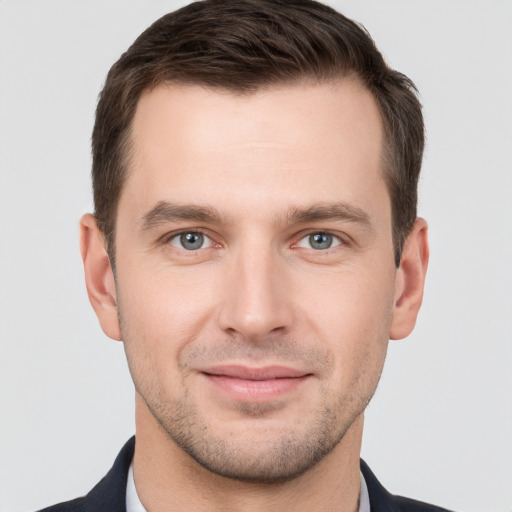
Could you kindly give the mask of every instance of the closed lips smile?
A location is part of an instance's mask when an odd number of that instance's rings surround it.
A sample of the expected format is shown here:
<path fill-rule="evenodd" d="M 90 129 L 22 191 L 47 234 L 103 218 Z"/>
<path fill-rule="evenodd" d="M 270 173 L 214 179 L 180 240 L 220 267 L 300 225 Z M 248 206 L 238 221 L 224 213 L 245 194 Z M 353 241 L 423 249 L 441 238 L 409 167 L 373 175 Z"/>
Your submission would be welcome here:
<path fill-rule="evenodd" d="M 201 372 L 215 388 L 229 395 L 233 398 L 246 401 L 265 401 L 279 397 L 295 389 L 313 374 L 302 371 L 280 366 L 275 366 L 260 368 L 253 368 L 241 366 L 218 366 L 206 369 Z"/>

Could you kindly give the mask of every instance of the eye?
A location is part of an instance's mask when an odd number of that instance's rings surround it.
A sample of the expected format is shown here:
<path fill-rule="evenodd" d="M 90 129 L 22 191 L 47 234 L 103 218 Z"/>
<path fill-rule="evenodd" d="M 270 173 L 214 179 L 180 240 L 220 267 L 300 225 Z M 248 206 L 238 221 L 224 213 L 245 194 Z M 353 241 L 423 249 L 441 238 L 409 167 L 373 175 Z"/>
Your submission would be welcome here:
<path fill-rule="evenodd" d="M 324 232 L 315 232 L 317 233 L 312 233 L 302 238 L 297 245 L 297 246 L 302 248 L 318 250 L 319 251 L 329 249 L 338 246 L 342 244 L 340 238 L 332 234 Z"/>
<path fill-rule="evenodd" d="M 204 234 L 200 232 L 188 231 L 190 232 L 183 232 L 172 237 L 169 240 L 170 245 L 188 251 L 195 251 L 201 249 L 207 248 L 212 246 L 213 244 L 212 240 Z"/>

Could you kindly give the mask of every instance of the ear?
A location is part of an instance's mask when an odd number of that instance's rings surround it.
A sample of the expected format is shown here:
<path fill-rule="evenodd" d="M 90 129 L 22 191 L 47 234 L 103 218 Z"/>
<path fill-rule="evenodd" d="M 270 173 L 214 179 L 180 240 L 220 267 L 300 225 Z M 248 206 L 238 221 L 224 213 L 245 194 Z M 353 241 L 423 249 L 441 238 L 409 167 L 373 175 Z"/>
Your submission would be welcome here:
<path fill-rule="evenodd" d="M 420 218 L 416 220 L 412 230 L 404 244 L 400 265 L 397 271 L 395 283 L 395 292 L 393 312 L 393 317 L 390 334 L 390 339 L 401 339 L 407 337 L 413 330 L 423 297 L 425 279 L 429 256 L 428 235 L 428 227 L 426 221 Z"/>
<path fill-rule="evenodd" d="M 115 340 L 121 340 L 121 332 L 119 324 L 114 275 L 110 263 L 103 234 L 99 229 L 95 217 L 91 214 L 85 214 L 80 221 L 80 245 L 84 268 L 86 286 L 90 302 L 99 320 L 101 326 L 106 335 Z"/>

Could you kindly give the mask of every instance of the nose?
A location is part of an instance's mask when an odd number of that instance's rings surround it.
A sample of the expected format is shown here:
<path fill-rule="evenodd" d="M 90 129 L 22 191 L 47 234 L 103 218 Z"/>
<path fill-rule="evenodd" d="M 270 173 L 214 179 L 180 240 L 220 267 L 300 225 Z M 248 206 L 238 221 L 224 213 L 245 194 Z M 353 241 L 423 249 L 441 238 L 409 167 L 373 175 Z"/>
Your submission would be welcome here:
<path fill-rule="evenodd" d="M 270 249 L 264 251 L 258 250 L 240 251 L 229 265 L 224 289 L 221 293 L 223 298 L 219 315 L 219 327 L 230 335 L 238 335 L 253 342 L 257 342 L 266 339 L 271 335 L 288 333 L 292 324 L 293 318 L 292 298 L 288 292 L 287 281 L 288 277 L 284 262 Z"/>

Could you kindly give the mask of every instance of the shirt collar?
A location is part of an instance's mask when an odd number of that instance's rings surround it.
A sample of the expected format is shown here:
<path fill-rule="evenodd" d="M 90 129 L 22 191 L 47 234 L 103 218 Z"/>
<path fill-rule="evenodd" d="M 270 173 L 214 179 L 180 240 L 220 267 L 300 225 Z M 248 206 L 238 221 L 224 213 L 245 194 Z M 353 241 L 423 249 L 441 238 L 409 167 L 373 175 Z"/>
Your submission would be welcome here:
<path fill-rule="evenodd" d="M 147 512 L 140 500 L 135 486 L 134 478 L 133 463 L 133 459 L 129 468 L 127 480 L 126 497 L 126 506 L 127 512 Z"/>

